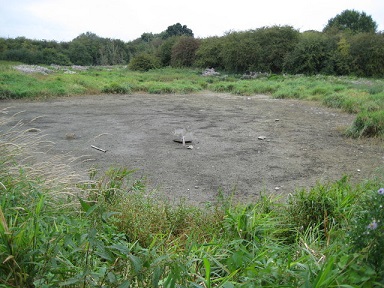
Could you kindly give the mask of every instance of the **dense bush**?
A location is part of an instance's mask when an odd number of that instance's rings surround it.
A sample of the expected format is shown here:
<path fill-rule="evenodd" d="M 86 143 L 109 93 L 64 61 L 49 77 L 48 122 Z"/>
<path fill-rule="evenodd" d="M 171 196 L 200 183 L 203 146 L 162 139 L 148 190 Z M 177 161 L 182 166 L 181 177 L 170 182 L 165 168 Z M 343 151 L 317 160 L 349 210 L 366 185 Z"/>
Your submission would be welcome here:
<path fill-rule="evenodd" d="M 238 73 L 243 73 L 246 71 L 253 71 L 257 67 L 260 57 L 262 48 L 258 42 L 254 32 L 250 31 L 245 32 L 234 32 L 230 33 L 223 38 L 222 48 L 219 55 L 223 62 L 224 69 L 231 72 Z"/>
<path fill-rule="evenodd" d="M 306 74 L 311 75 L 316 74 L 323 73 L 327 71 L 327 64 L 329 63 L 330 43 L 330 38 L 326 35 L 319 32 L 305 32 L 300 35 L 299 40 L 292 52 L 287 55 L 284 66 L 284 72 L 292 74 Z"/>
<path fill-rule="evenodd" d="M 132 70 L 137 71 L 147 71 L 153 69 L 159 68 L 160 67 L 159 60 L 153 55 L 145 53 L 136 56 L 132 59 L 128 67 Z"/>
<path fill-rule="evenodd" d="M 223 60 L 221 56 L 221 52 L 224 40 L 224 38 L 220 37 L 209 37 L 211 38 L 201 39 L 199 47 L 196 52 L 196 59 L 195 63 L 197 67 L 210 68 L 220 69 L 224 69 Z"/>
<path fill-rule="evenodd" d="M 384 34 L 361 33 L 354 36 L 350 38 L 350 56 L 352 59 L 352 63 L 351 72 L 359 76 L 368 77 L 384 77 Z"/>
<path fill-rule="evenodd" d="M 298 31 L 289 26 L 275 26 L 271 27 L 265 27 L 257 29 L 253 32 L 258 44 L 261 48 L 259 52 L 259 59 L 257 63 L 253 69 L 253 71 L 258 71 L 274 73 L 281 73 L 283 70 L 284 60 L 287 55 L 294 49 L 298 41 L 299 35 Z"/>

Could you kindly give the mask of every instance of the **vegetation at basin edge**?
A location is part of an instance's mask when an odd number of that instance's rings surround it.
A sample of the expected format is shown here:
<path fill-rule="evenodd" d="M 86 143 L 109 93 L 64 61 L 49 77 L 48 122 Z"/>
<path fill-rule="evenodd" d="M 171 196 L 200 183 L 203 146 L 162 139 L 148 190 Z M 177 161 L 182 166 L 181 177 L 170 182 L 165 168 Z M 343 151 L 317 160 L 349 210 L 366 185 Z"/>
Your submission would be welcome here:
<path fill-rule="evenodd" d="M 112 168 L 102 175 L 92 170 L 90 180 L 85 182 L 64 168 L 64 160 L 55 159 L 44 163 L 27 161 L 42 144 L 42 139 L 22 130 L 22 126 L 11 129 L 0 127 L 0 287 L 289 287 L 384 287 L 383 232 L 384 180 L 379 170 L 379 176 L 353 185 L 345 177 L 333 183 L 319 183 L 311 189 L 297 191 L 284 200 L 261 197 L 259 201 L 245 205 L 237 205 L 219 195 L 216 203 L 207 203 L 206 207 L 192 207 L 182 203 L 171 204 L 156 197 L 156 192 L 147 191 L 144 179 L 136 178 L 134 172 L 123 168 Z M 0 121 L 7 121 L 6 115 Z"/>

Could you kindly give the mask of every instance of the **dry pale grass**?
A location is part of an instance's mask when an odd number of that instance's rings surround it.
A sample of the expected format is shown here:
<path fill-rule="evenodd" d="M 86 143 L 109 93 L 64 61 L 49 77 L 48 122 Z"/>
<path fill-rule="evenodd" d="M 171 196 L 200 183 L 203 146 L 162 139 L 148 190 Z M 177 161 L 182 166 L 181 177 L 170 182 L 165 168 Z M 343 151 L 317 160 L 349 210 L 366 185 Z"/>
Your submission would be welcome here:
<path fill-rule="evenodd" d="M 51 156 L 47 152 L 56 144 L 46 140 L 46 136 L 39 129 L 33 128 L 25 128 L 26 124 L 22 118 L 22 112 L 9 115 L 8 108 L 0 109 L 0 173 L 9 173 L 15 177 L 19 177 L 22 173 L 24 178 L 33 181 L 39 181 L 39 185 L 52 196 L 52 199 L 71 199 L 76 197 L 85 192 L 77 186 L 90 182 L 85 172 L 81 175 L 78 173 L 74 172 L 73 166 L 87 160 L 86 156 L 80 157 L 74 157 L 67 154 Z M 6 189 L 3 183 L 0 182 L 1 189 Z M 31 125 L 37 118 L 27 122 Z M 68 201 L 68 205 L 73 205 L 73 201 Z M 9 123 L 17 123 L 12 125 Z"/>

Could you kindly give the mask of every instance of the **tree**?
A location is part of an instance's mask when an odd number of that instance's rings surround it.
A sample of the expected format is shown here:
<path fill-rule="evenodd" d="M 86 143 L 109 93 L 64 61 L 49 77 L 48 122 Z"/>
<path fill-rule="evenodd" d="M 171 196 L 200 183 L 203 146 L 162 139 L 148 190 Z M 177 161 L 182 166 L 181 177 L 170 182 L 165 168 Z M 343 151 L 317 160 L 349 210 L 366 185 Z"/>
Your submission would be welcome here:
<path fill-rule="evenodd" d="M 183 36 L 181 35 L 187 36 L 194 37 L 194 35 L 191 29 L 190 29 L 185 25 L 181 25 L 180 23 L 176 23 L 176 24 L 169 26 L 168 27 L 163 33 L 162 38 L 165 39 L 175 36 Z"/>
<path fill-rule="evenodd" d="M 140 38 L 142 41 L 147 42 L 148 42 L 148 43 L 154 39 L 154 37 L 153 33 L 143 33 Z"/>
<path fill-rule="evenodd" d="M 100 48 L 99 55 L 100 53 L 100 59 L 97 61 L 102 65 L 112 65 L 123 64 L 127 63 L 129 58 L 124 48 L 125 45 L 123 41 L 119 40 L 109 39 L 104 39 L 103 43 Z"/>
<path fill-rule="evenodd" d="M 90 56 L 92 60 L 89 64 L 80 64 L 83 65 L 99 65 L 100 63 L 100 47 L 102 46 L 103 38 L 100 37 L 95 34 L 90 32 L 87 32 L 80 35 L 71 41 L 72 44 L 75 44 L 82 47 L 82 49 L 85 49 L 86 53 L 87 54 L 83 57 L 87 59 L 89 55 Z M 75 56 L 73 55 L 69 57 L 72 59 Z M 80 55 L 79 58 L 83 58 Z"/>
<path fill-rule="evenodd" d="M 323 32 L 334 33 L 338 33 L 339 31 L 343 31 L 355 33 L 359 33 L 363 32 L 368 33 L 376 33 L 377 29 L 377 23 L 373 20 L 371 16 L 369 16 L 364 12 L 360 12 L 353 10 L 346 10 L 339 14 L 334 17 L 330 19 L 327 24 L 323 30 Z"/>
<path fill-rule="evenodd" d="M 345 35 L 341 35 L 339 38 L 335 36 L 334 40 L 335 44 L 336 44 L 335 49 L 332 50 L 330 54 L 330 58 L 333 64 L 333 74 L 340 75 L 349 75 L 351 72 L 352 67 L 353 59 L 350 53 L 350 46 L 351 48 L 350 41 L 351 36 L 347 38 Z"/>
<path fill-rule="evenodd" d="M 162 67 L 166 67 L 171 65 L 172 49 L 173 46 L 176 42 L 179 37 L 171 37 L 167 39 L 161 44 L 161 45 L 158 50 L 157 55 L 159 57 L 161 64 Z"/>
<path fill-rule="evenodd" d="M 94 64 L 92 56 L 90 55 L 86 46 L 80 42 L 78 41 L 72 41 L 70 44 L 68 51 L 68 55 L 72 63 L 78 65 L 83 65 L 85 66 Z"/>
<path fill-rule="evenodd" d="M 172 48 L 171 63 L 172 67 L 190 67 L 194 65 L 194 63 L 196 56 L 196 50 L 198 49 L 200 41 L 192 37 L 188 37 L 182 36 L 174 45 Z"/>

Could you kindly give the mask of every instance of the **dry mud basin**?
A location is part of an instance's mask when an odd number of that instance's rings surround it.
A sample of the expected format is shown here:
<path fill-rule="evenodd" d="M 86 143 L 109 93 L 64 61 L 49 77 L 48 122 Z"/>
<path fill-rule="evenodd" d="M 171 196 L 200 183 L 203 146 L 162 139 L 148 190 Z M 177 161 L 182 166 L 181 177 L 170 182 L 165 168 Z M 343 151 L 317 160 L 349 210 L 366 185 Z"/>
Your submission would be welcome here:
<path fill-rule="evenodd" d="M 324 182 L 340 179 L 344 175 L 349 175 L 353 181 L 367 178 L 379 173 L 384 163 L 384 144 L 369 140 L 354 140 L 343 137 L 342 131 L 351 124 L 355 116 L 323 107 L 316 103 L 291 100 L 276 100 L 263 95 L 241 96 L 205 92 L 200 94 L 176 95 L 151 95 L 145 94 L 92 96 L 61 98 L 40 102 L 10 101 L 0 102 L 1 108 L 9 107 L 8 114 L 22 111 L 11 125 L 21 118 L 25 121 L 25 128 L 37 128 L 47 135 L 45 139 L 55 142 L 54 147 L 46 152 L 50 155 L 65 154 L 87 158 L 91 161 L 73 163 L 76 170 L 85 171 L 92 167 L 104 170 L 112 166 L 122 166 L 137 170 L 136 177 L 146 176 L 148 187 L 176 201 L 183 200 L 196 204 L 215 201 L 219 188 L 226 194 L 234 193 L 238 201 L 252 201 L 262 194 L 288 194 L 301 187 L 311 187 L 319 181 Z M 174 130 L 185 127 L 194 134 L 193 150 L 173 141 Z M 91 145 L 107 150 L 106 154 L 94 149 Z M 259 136 L 265 136 L 265 140 L 259 140 Z"/>

